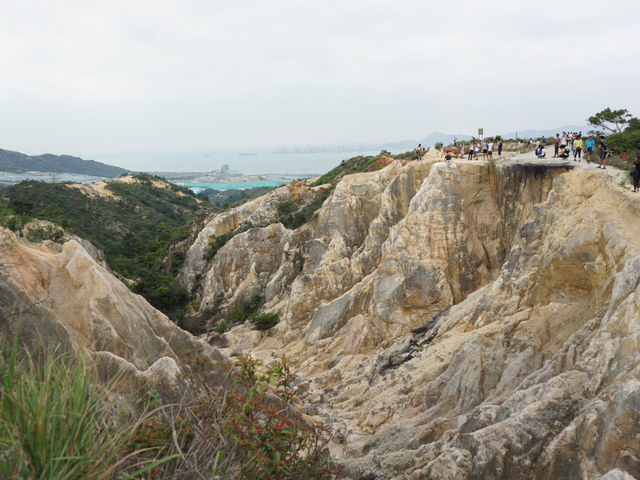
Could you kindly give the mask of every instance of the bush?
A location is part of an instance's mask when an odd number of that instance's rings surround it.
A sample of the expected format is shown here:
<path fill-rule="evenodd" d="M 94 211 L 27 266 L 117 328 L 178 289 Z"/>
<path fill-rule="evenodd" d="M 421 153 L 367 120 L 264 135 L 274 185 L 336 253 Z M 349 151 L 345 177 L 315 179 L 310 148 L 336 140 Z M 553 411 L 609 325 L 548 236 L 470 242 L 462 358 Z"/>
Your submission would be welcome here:
<path fill-rule="evenodd" d="M 301 206 L 290 200 L 280 203 L 277 208 L 278 212 L 278 221 L 284 225 L 287 229 L 296 229 L 307 223 L 312 218 L 314 214 L 322 205 L 331 192 L 327 190 L 315 200 L 304 206 Z"/>
<path fill-rule="evenodd" d="M 324 425 L 307 422 L 294 407 L 302 388 L 297 386 L 291 365 L 285 357 L 267 366 L 248 355 L 242 355 L 229 371 L 227 379 L 220 385 L 220 379 L 212 380 L 210 375 L 215 366 L 206 358 L 190 352 L 186 367 L 191 378 L 204 387 L 199 397 L 186 408 L 182 407 L 181 414 L 173 419 L 173 429 L 177 434 L 176 442 L 184 453 L 174 471 L 163 470 L 163 478 L 202 478 L 194 472 L 209 472 L 207 478 L 253 480 L 294 480 L 305 479 L 328 480 L 336 478 L 337 470 L 332 464 L 327 448 L 330 437 Z M 163 438 L 167 429 L 161 426 L 155 438 Z"/>
<path fill-rule="evenodd" d="M 264 295 L 260 294 L 256 294 L 249 299 L 243 306 L 243 311 L 245 318 L 249 318 L 252 314 L 257 313 L 260 308 L 264 302 Z"/>
<path fill-rule="evenodd" d="M 38 225 L 39 226 L 31 227 L 29 228 L 26 234 L 26 238 L 30 241 L 35 243 L 40 242 L 45 240 L 49 240 L 58 243 L 63 243 L 64 237 L 64 231 L 60 228 L 56 226 L 52 225 L 46 225 L 42 226 Z"/>
<path fill-rule="evenodd" d="M 256 313 L 250 316 L 249 321 L 259 330 L 267 330 L 271 328 L 276 325 L 279 321 L 279 316 L 275 313 L 266 313 L 260 314 Z"/>
<path fill-rule="evenodd" d="M 640 130 L 630 130 L 625 132 L 608 136 L 607 140 L 611 149 L 618 154 L 626 151 L 631 155 L 640 154 Z"/>
<path fill-rule="evenodd" d="M 50 479 L 101 479 L 130 478 L 153 468 L 165 460 L 142 459 L 140 455 L 149 451 L 130 449 L 130 442 L 139 423 L 129 423 L 130 418 L 123 408 L 110 401 L 111 387 L 101 388 L 93 385 L 87 368 L 80 358 L 48 350 L 35 359 L 28 356 L 24 361 L 17 358 L 17 340 L 9 353 L 0 343 L 0 463 L 0 478 L 15 479 L 45 478 Z M 134 456 L 137 466 L 130 462 Z"/>
<path fill-rule="evenodd" d="M 210 238 L 208 246 L 204 256 L 205 260 L 209 261 L 216 255 L 217 251 L 221 248 L 239 232 L 235 230 L 221 235 Z"/>
<path fill-rule="evenodd" d="M 227 323 L 223 320 L 220 320 L 216 326 L 215 331 L 220 334 L 222 334 L 228 331 L 229 327 Z"/>
<path fill-rule="evenodd" d="M 193 335 L 200 335 L 206 332 L 207 317 L 201 316 L 185 316 L 179 319 L 177 323 L 180 328 L 187 331 Z"/>

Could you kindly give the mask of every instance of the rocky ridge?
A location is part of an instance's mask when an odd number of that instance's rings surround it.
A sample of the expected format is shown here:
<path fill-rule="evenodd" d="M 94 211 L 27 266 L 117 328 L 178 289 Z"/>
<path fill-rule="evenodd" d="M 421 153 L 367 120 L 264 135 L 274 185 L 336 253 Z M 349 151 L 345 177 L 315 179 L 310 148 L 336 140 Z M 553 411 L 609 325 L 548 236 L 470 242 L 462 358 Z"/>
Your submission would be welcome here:
<path fill-rule="evenodd" d="M 228 312 L 258 293 L 265 297 L 264 310 L 280 313 L 281 323 L 265 334 L 240 325 L 225 334 L 224 354 L 250 353 L 267 361 L 284 353 L 296 362 L 301 381 L 307 382 L 306 411 L 330 424 L 337 431 L 331 450 L 349 479 L 640 479 L 640 380 L 639 376 L 640 242 L 639 206 L 631 195 L 620 191 L 603 172 L 521 162 L 458 162 L 448 167 L 433 150 L 420 162 L 393 162 L 379 171 L 344 176 L 309 223 L 293 231 L 273 222 L 279 204 L 297 195 L 306 203 L 320 195 L 323 187 L 285 186 L 248 205 L 211 219 L 190 250 L 182 281 L 189 287 L 201 276 L 201 310 L 207 309 L 222 295 Z M 73 239 L 61 246 L 48 242 L 33 244 L 2 228 L 0 239 L 0 326 L 14 332 L 20 317 L 24 338 L 84 350 L 104 371 L 124 367 L 135 389 L 142 381 L 170 385 L 180 376 L 180 355 L 186 350 L 200 349 L 213 358 L 222 359 L 218 351 L 182 331 L 95 261 L 93 249 Z M 234 236 L 209 262 L 203 257 L 210 238 L 236 229 L 245 222 L 256 226 Z"/>
<path fill-rule="evenodd" d="M 280 313 L 281 322 L 265 335 L 241 326 L 226 333 L 227 355 L 247 350 L 267 360 L 284 353 L 298 362 L 300 376 L 309 382 L 309 410 L 339 428 L 333 452 L 345 468 L 346 478 L 470 479 L 475 478 L 618 478 L 614 468 L 640 478 L 639 435 L 638 322 L 640 313 L 640 233 L 638 205 L 611 184 L 603 173 L 564 166 L 460 161 L 449 167 L 432 151 L 421 162 L 393 163 L 380 171 L 345 176 L 309 223 L 294 231 L 277 224 L 240 233 L 219 250 L 203 272 L 202 309 L 221 295 L 234 307 L 257 293 L 265 295 L 265 310 Z"/>
<path fill-rule="evenodd" d="M 144 383 L 174 385 L 181 371 L 179 367 L 184 351 L 209 347 L 179 328 L 164 315 L 155 309 L 142 297 L 133 293 L 105 267 L 100 252 L 88 242 L 68 241 L 63 246 L 47 241 L 36 245 L 16 236 L 10 231 L 0 227 L 0 330 L 13 336 L 19 329 L 23 341 L 34 348 L 42 344 L 83 351 L 106 375 L 124 369 L 124 383 L 134 392 Z M 214 349 L 207 348 L 205 352 L 213 358 L 222 359 Z"/>

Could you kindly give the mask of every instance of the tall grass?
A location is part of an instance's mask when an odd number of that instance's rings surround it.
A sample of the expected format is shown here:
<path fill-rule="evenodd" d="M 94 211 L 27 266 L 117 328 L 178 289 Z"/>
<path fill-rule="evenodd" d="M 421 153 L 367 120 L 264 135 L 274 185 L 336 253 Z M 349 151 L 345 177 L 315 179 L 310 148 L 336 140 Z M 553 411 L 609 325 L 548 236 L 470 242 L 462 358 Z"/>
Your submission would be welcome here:
<path fill-rule="evenodd" d="M 41 479 L 54 480 L 132 478 L 147 472 L 165 460 L 156 459 L 146 454 L 150 451 L 130 449 L 132 435 L 138 426 L 118 404 L 111 400 L 112 386 L 100 387 L 92 382 L 90 373 L 84 362 L 77 356 L 46 349 L 39 355 L 18 354 L 17 337 L 12 347 L 7 350 L 5 342 L 0 342 L 0 479 Z"/>
<path fill-rule="evenodd" d="M 177 404 L 165 405 L 141 415 L 130 402 L 138 400 L 137 405 L 163 403 L 156 391 L 133 396 L 128 405 L 115 393 L 115 383 L 102 386 L 93 382 L 94 374 L 79 356 L 46 348 L 31 355 L 18 348 L 17 335 L 11 347 L 0 339 L 0 479 L 83 480 L 87 479 L 222 480 L 329 480 L 337 478 L 339 473 L 329 457 L 328 446 L 331 436 L 324 426 L 307 421 L 292 407 L 302 387 L 296 386 L 295 377 L 286 358 L 267 366 L 249 356 L 242 356 L 233 367 L 214 364 L 200 352 L 185 352 L 185 397 Z"/>

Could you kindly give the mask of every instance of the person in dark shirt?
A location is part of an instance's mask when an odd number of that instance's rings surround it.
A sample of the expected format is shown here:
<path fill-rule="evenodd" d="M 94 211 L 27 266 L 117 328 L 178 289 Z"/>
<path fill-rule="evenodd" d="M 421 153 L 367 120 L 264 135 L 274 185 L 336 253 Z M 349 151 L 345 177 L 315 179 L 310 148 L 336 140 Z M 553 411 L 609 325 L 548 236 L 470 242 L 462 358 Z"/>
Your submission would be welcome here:
<path fill-rule="evenodd" d="M 607 142 L 604 136 L 600 136 L 600 165 L 596 168 L 598 168 L 606 169 L 606 159 L 608 155 L 609 151 L 608 143 Z"/>
<path fill-rule="evenodd" d="M 633 192 L 637 192 L 640 191 L 640 154 L 637 158 L 635 163 L 631 170 L 631 174 L 633 178 L 634 189 Z"/>

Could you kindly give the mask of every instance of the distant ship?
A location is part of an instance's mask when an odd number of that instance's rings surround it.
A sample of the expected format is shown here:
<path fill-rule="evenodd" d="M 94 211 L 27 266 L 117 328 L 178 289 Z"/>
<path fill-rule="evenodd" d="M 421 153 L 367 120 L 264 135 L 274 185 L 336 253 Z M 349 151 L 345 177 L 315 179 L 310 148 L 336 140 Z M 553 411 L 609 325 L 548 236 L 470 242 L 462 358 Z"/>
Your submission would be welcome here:
<path fill-rule="evenodd" d="M 256 156 L 259 154 L 255 152 L 242 152 L 237 154 L 240 156 Z"/>

